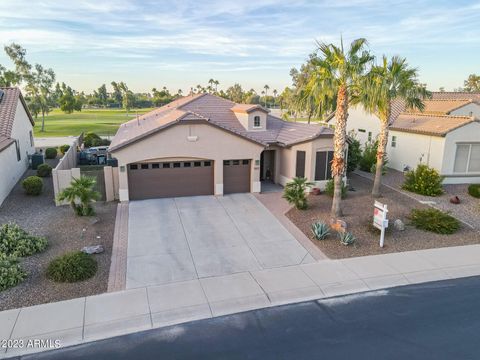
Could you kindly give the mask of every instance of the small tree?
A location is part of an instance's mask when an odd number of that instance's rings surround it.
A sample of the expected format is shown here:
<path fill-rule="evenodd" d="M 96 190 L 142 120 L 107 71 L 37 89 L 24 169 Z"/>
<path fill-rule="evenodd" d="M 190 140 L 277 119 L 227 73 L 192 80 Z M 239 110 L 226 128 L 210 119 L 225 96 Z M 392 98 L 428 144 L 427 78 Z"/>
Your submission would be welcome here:
<path fill-rule="evenodd" d="M 308 182 L 306 178 L 300 177 L 296 177 L 290 182 L 285 185 L 284 193 L 283 196 L 289 203 L 294 205 L 297 209 L 302 210 L 307 209 L 308 205 L 306 194 L 306 190 L 315 184 L 311 182 Z"/>
<path fill-rule="evenodd" d="M 58 196 L 58 201 L 68 201 L 75 212 L 78 216 L 91 216 L 95 214 L 92 204 L 95 201 L 101 199 L 101 194 L 94 189 L 96 182 L 95 178 L 82 176 L 77 179 L 73 179 L 69 187 L 65 188 Z"/>

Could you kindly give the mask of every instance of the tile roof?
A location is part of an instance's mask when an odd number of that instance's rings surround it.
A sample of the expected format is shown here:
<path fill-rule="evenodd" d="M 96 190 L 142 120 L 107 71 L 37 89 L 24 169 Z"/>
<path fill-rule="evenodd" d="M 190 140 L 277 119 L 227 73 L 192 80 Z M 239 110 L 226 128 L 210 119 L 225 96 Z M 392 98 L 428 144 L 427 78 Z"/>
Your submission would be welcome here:
<path fill-rule="evenodd" d="M 447 133 L 472 122 L 476 121 L 474 117 L 468 116 L 462 116 L 442 115 L 415 113 L 413 114 L 401 113 L 390 126 L 391 131 L 392 130 L 436 136 L 445 136 Z"/>
<path fill-rule="evenodd" d="M 438 100 L 447 99 L 451 100 L 456 99 L 471 99 L 475 101 L 480 101 L 480 93 L 478 92 L 468 93 L 470 92 L 432 92 L 432 96 L 431 99 L 434 100 Z"/>
<path fill-rule="evenodd" d="M 262 131 L 247 131 L 240 122 L 232 109 L 259 109 L 259 105 L 251 105 L 237 104 L 229 100 L 209 94 L 199 94 L 191 96 L 187 96 L 174 101 L 169 104 L 122 124 L 119 128 L 110 146 L 110 151 L 114 151 L 142 138 L 179 122 L 196 121 L 203 121 L 224 130 L 265 146 L 271 144 L 277 144 L 281 146 L 290 146 L 296 143 L 307 141 L 322 135 L 333 136 L 333 131 L 329 128 L 318 125 L 287 122 L 272 115 L 267 115 L 267 129 Z"/>
<path fill-rule="evenodd" d="M 431 114 L 449 114 L 453 111 L 471 103 L 475 101 L 472 99 L 431 99 L 427 100 L 424 100 L 425 107 L 422 113 Z M 420 112 L 416 109 L 410 109 L 405 112 L 411 113 L 415 113 Z"/>
<path fill-rule="evenodd" d="M 13 128 L 13 124 L 15 119 L 15 115 L 18 102 L 20 100 L 25 108 L 25 109 L 33 126 L 34 122 L 29 112 L 27 106 L 19 88 L 13 87 L 7 87 L 5 88 L 0 88 L 4 93 L 2 100 L 0 102 L 0 151 L 1 151 L 10 145 L 15 140 L 11 138 L 11 133 Z"/>
<path fill-rule="evenodd" d="M 243 113 L 249 113 L 256 110 L 262 111 L 268 113 L 269 111 L 260 105 L 258 104 L 236 104 L 230 109 L 234 112 Z"/>

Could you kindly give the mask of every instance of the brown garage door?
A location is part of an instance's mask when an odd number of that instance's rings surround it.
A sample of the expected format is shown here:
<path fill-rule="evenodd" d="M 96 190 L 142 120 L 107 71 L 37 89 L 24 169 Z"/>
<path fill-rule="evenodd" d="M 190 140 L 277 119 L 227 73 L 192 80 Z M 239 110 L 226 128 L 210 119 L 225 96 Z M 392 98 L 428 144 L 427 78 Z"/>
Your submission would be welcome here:
<path fill-rule="evenodd" d="M 128 167 L 129 196 L 131 200 L 135 200 L 152 198 L 175 197 L 201 195 L 214 195 L 214 188 L 213 161 L 191 161 L 188 162 L 139 163 L 131 164 Z"/>
<path fill-rule="evenodd" d="M 223 178 L 224 194 L 250 192 L 250 160 L 225 160 L 223 167 Z"/>

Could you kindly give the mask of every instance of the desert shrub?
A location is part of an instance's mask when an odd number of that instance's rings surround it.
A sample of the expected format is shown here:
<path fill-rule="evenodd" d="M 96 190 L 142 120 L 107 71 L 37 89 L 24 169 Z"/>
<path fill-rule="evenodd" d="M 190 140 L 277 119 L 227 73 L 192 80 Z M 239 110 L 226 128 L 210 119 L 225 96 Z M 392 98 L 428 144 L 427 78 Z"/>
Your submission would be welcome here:
<path fill-rule="evenodd" d="M 11 255 L 18 257 L 24 257 L 43 251 L 47 245 L 47 240 L 44 238 L 31 235 L 14 223 L 8 223 L 0 226 L 0 253 Z"/>
<path fill-rule="evenodd" d="M 58 257 L 51 261 L 47 268 L 47 277 L 52 280 L 58 282 L 76 282 L 85 280 L 94 276 L 97 270 L 97 263 L 93 256 L 79 251 L 73 251 Z"/>
<path fill-rule="evenodd" d="M 324 192 L 328 195 L 332 197 L 334 196 L 334 179 L 330 179 L 326 184 Z M 347 193 L 347 187 L 342 180 L 341 195 L 342 199 L 346 197 Z"/>
<path fill-rule="evenodd" d="M 480 198 L 480 184 L 472 184 L 468 186 L 468 192 L 471 196 L 476 198 Z"/>
<path fill-rule="evenodd" d="M 43 186 L 43 182 L 41 178 L 37 176 L 29 176 L 22 181 L 22 185 L 25 190 L 26 194 L 29 195 L 37 196 L 41 194 Z"/>
<path fill-rule="evenodd" d="M 358 139 L 353 139 L 352 140 L 348 147 L 347 169 L 347 172 L 352 172 L 357 169 L 357 168 L 362 157 L 361 145 Z"/>
<path fill-rule="evenodd" d="M 291 204 L 293 204 L 297 209 L 302 210 L 307 209 L 308 205 L 306 194 L 306 189 L 314 185 L 312 183 L 307 181 L 307 179 L 302 177 L 296 177 L 290 182 L 285 185 L 283 197 Z"/>
<path fill-rule="evenodd" d="M 330 228 L 326 223 L 322 222 L 316 222 L 312 224 L 312 232 L 316 240 L 323 240 L 328 236 L 330 232 Z"/>
<path fill-rule="evenodd" d="M 423 164 L 419 164 L 415 170 L 409 171 L 405 174 L 405 180 L 402 186 L 403 189 L 419 194 L 429 196 L 437 196 L 442 194 L 443 192 L 442 184 L 443 178 L 435 169 L 431 168 Z"/>
<path fill-rule="evenodd" d="M 45 149 L 45 157 L 48 159 L 55 159 L 57 156 L 57 149 L 52 147 Z"/>
<path fill-rule="evenodd" d="M 347 246 L 354 244 L 356 240 L 355 236 L 352 233 L 348 232 L 339 232 L 338 234 L 341 244 Z"/>
<path fill-rule="evenodd" d="M 378 140 L 372 141 L 366 143 L 363 150 L 361 157 L 358 164 L 360 170 L 372 173 L 375 173 L 376 169 L 377 155 L 378 144 Z M 386 173 L 386 166 L 388 162 L 388 158 L 384 155 L 382 171 L 382 175 Z"/>
<path fill-rule="evenodd" d="M 63 155 L 70 149 L 70 145 L 66 144 L 62 145 L 61 145 L 59 149 L 60 149 L 60 151 Z"/>
<path fill-rule="evenodd" d="M 21 267 L 19 261 L 16 257 L 0 253 L 0 292 L 8 288 L 15 286 L 21 282 L 25 279 L 26 275 L 25 271 Z"/>
<path fill-rule="evenodd" d="M 42 177 L 47 177 L 51 176 L 52 171 L 52 167 L 49 165 L 45 163 L 44 164 L 40 164 L 37 168 L 37 176 Z"/>
<path fill-rule="evenodd" d="M 440 234 L 453 234 L 460 228 L 460 224 L 458 220 L 451 216 L 437 209 L 431 208 L 426 209 L 413 209 L 410 214 L 410 219 L 413 225 L 417 228 L 428 231 Z"/>
<path fill-rule="evenodd" d="M 85 134 L 83 141 L 85 147 L 99 146 L 102 145 L 102 140 L 100 136 L 95 133 L 91 132 L 89 132 Z"/>

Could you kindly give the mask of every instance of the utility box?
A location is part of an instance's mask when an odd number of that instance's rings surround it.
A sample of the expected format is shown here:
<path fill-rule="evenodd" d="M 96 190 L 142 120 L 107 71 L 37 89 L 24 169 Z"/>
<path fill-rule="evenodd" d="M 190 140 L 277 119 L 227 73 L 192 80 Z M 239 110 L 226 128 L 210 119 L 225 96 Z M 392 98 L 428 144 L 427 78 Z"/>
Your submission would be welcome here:
<path fill-rule="evenodd" d="M 35 153 L 31 155 L 31 161 L 32 169 L 35 170 L 36 170 L 38 166 L 44 163 L 44 155 L 40 153 Z"/>

